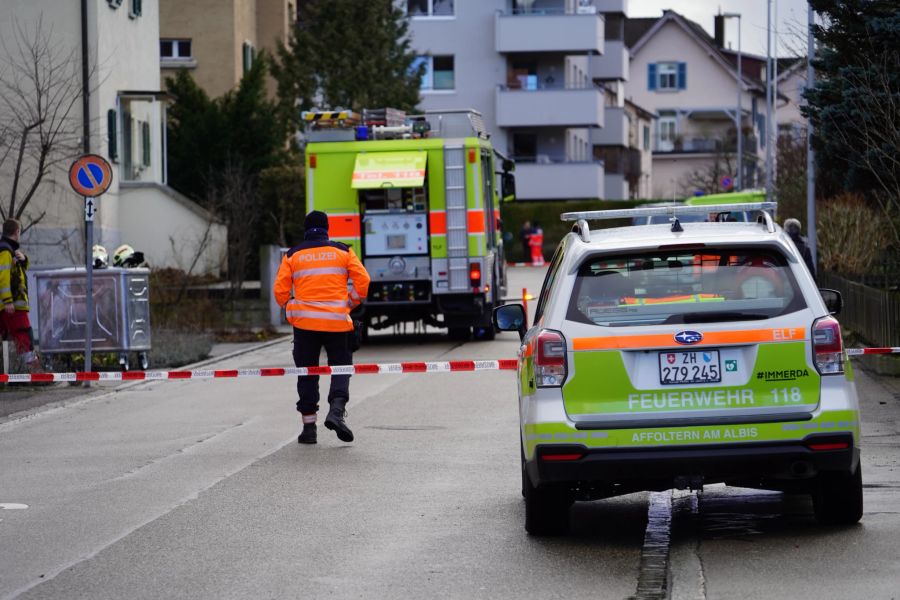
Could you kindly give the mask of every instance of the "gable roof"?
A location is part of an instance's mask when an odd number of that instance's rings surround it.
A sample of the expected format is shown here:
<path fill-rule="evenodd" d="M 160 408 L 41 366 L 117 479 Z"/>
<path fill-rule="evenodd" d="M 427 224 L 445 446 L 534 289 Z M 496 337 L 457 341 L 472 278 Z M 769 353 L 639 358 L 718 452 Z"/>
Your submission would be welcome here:
<path fill-rule="evenodd" d="M 663 10 L 663 16 L 657 19 L 653 19 L 654 23 L 647 28 L 645 23 L 634 24 L 633 33 L 643 30 L 643 34 L 632 44 L 627 44 L 628 26 L 626 21 L 626 44 L 629 48 L 632 60 L 648 42 L 668 23 L 673 23 L 679 27 L 692 39 L 706 51 L 708 55 L 733 77 L 737 80 L 736 59 L 729 59 L 724 51 L 716 45 L 715 41 L 702 26 L 672 10 Z M 745 89 L 765 93 L 765 85 L 758 79 L 753 77 L 746 73 L 742 73 L 742 79 Z M 635 21 L 646 21 L 646 19 L 635 19 Z"/>

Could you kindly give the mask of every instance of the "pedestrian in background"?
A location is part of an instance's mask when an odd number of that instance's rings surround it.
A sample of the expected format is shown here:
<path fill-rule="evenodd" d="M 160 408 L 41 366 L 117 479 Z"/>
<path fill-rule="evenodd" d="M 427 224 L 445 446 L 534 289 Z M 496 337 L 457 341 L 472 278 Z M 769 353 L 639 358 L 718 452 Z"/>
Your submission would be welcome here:
<path fill-rule="evenodd" d="M 29 309 L 27 271 L 29 264 L 28 258 L 20 248 L 19 239 L 22 228 L 18 220 L 8 219 L 2 224 L 2 238 L 0 238 L 0 301 L 3 305 L 3 309 L 0 313 L 0 334 L 4 340 L 11 338 L 15 342 L 17 354 L 23 359 L 32 373 L 41 372 L 39 359 L 34 350 L 34 336 L 29 317 Z"/>
<path fill-rule="evenodd" d="M 329 366 L 351 365 L 353 360 L 348 341 L 354 327 L 349 313 L 367 297 L 370 277 L 351 247 L 328 239 L 328 216 L 320 211 L 312 211 L 305 217 L 303 242 L 288 251 L 282 261 L 274 283 L 274 295 L 279 305 L 285 307 L 287 320 L 293 327 L 293 359 L 297 367 L 318 366 L 321 350 L 325 349 Z M 317 444 L 317 415 L 319 404 L 319 376 L 299 376 L 297 386 L 298 396 L 297 409 L 302 415 L 303 429 L 297 440 L 302 444 Z M 355 437 L 345 421 L 345 408 L 349 399 L 349 375 L 331 375 L 328 399 L 330 407 L 324 426 L 335 431 L 340 441 L 351 442 Z"/>
<path fill-rule="evenodd" d="M 544 266 L 544 261 L 542 248 L 543 244 L 543 231 L 539 223 L 535 220 L 531 235 L 529 237 L 530 254 L 531 264 L 534 266 Z"/>
<path fill-rule="evenodd" d="M 526 220 L 523 223 L 520 229 L 519 236 L 522 248 L 523 262 L 529 262 L 531 253 L 529 239 L 532 232 L 532 227 L 530 221 Z"/>
<path fill-rule="evenodd" d="M 801 254 L 814 280 L 816 279 L 816 271 L 806 237 L 801 235 L 801 224 L 799 220 L 794 218 L 789 218 L 784 221 L 784 229 L 794 243 Z"/>

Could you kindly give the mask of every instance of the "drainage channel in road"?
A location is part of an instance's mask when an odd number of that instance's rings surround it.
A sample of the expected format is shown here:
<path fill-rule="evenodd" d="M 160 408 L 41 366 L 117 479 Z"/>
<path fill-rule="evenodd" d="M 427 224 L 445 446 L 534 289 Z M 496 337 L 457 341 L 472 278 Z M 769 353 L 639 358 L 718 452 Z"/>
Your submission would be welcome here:
<path fill-rule="evenodd" d="M 707 600 L 707 581 L 700 549 L 703 539 L 744 538 L 791 526 L 807 518 L 802 507 L 792 507 L 794 502 L 786 503 L 783 495 L 778 492 L 727 487 L 722 485 L 707 486 L 707 492 L 672 490 L 650 493 L 648 509 L 648 518 L 642 550 L 636 592 L 628 600 Z"/>

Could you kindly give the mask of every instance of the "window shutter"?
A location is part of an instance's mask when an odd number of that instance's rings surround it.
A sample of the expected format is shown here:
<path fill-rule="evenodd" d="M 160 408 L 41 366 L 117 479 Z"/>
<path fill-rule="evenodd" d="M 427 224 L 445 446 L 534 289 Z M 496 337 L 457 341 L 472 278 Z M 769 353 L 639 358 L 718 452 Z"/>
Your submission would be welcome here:
<path fill-rule="evenodd" d="M 151 149 L 150 130 L 150 126 L 148 122 L 142 122 L 142 164 L 145 166 L 150 166 L 151 160 Z"/>
<path fill-rule="evenodd" d="M 108 143 L 108 155 L 111 161 L 116 162 L 118 158 L 117 149 L 117 111 L 114 109 L 109 109 L 107 115 Z"/>
<path fill-rule="evenodd" d="M 686 89 L 686 62 L 679 62 L 678 65 L 677 83 L 677 87 L 680 91 Z"/>
<path fill-rule="evenodd" d="M 648 90 L 652 91 L 657 89 L 657 65 L 654 63 L 649 63 L 648 66 Z"/>

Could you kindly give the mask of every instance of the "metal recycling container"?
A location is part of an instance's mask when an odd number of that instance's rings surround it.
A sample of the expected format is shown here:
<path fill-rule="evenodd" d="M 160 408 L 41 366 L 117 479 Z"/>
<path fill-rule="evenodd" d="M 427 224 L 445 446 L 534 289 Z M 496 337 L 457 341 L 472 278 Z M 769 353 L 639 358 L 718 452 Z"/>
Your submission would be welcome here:
<path fill-rule="evenodd" d="M 151 347 L 149 288 L 149 268 L 110 268 L 93 270 L 93 303 L 92 350 L 99 352 L 147 352 Z M 32 306 L 40 349 L 43 354 L 84 352 L 86 339 L 86 270 L 82 268 L 65 268 L 55 270 L 33 271 Z"/>

